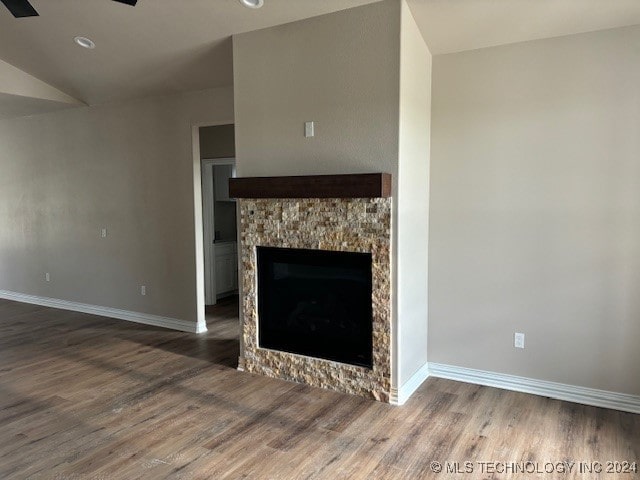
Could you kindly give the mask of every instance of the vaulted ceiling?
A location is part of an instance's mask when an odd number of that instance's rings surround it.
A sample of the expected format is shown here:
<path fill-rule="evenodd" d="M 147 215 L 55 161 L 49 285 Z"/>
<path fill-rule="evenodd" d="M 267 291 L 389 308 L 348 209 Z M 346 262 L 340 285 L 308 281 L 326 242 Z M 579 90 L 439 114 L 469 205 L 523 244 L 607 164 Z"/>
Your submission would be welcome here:
<path fill-rule="evenodd" d="M 407 0 L 411 7 L 412 12 L 432 53 L 436 55 L 520 42 L 640 24 L 640 0 Z"/>
<path fill-rule="evenodd" d="M 136 8 L 109 0 L 30 0 L 41 16 L 16 19 L 0 4 L 0 117 L 24 115 L 82 104 L 89 104 L 233 85 L 231 35 L 294 21 L 375 2 L 380 0 L 266 0 L 263 9 L 248 9 L 237 0 L 139 0 Z M 407 0 L 432 53 L 438 54 L 636 24 L 640 24 L 640 0 Z M 95 50 L 84 50 L 73 43 L 74 36 L 87 36 L 97 44 Z"/>
<path fill-rule="evenodd" d="M 231 35 L 285 23 L 371 3 L 378 0 L 267 0 L 261 9 L 246 8 L 237 0 L 139 0 L 135 7 L 107 0 L 29 0 L 40 16 L 16 19 L 0 3 L 0 59 L 78 100 L 90 104 L 231 85 L 233 81 Z M 2 89 L 4 71 L 0 63 L 0 95 L 0 116 L 7 116 L 7 112 L 27 114 L 33 111 L 37 98 L 25 98 L 25 109 L 19 108 L 20 98 L 9 99 Z M 94 50 L 81 49 L 72 41 L 77 35 L 91 38 L 97 46 Z M 42 107 L 47 110 L 66 106 L 64 102 L 52 103 L 50 99 L 43 99 Z"/>

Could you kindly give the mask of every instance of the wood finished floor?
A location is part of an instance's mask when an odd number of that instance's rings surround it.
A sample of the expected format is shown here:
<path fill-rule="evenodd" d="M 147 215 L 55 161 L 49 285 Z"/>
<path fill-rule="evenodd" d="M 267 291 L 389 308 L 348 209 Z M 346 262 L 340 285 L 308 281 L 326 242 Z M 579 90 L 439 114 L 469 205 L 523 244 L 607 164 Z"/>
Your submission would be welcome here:
<path fill-rule="evenodd" d="M 237 308 L 231 301 L 208 313 L 210 333 L 199 336 L 93 316 L 0 300 L 0 479 L 260 479 L 585 478 L 640 478 L 637 474 L 615 475 L 576 474 L 577 466 L 571 475 L 501 474 L 481 473 L 477 463 L 472 474 L 433 474 L 430 462 L 481 462 L 640 461 L 640 416 L 445 380 L 429 378 L 404 407 L 395 407 L 368 400 L 236 371 L 238 348 Z"/>

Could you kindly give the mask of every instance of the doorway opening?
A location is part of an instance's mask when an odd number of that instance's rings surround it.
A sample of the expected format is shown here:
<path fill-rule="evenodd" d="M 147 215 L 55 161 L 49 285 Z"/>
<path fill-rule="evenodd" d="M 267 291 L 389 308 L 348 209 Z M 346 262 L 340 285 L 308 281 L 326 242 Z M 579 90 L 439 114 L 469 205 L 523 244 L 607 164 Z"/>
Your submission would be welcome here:
<path fill-rule="evenodd" d="M 215 125 L 197 126 L 193 128 L 194 158 L 198 171 L 195 176 L 199 178 L 201 197 L 201 214 L 196 213 L 196 227 L 201 227 L 201 232 L 196 228 L 196 233 L 202 240 L 200 251 L 202 255 L 197 255 L 198 269 L 198 315 L 211 331 L 212 323 L 226 322 L 239 316 L 238 285 L 237 210 L 236 199 L 229 197 L 228 180 L 236 175 L 235 162 L 235 133 L 233 123 Z"/>
<path fill-rule="evenodd" d="M 202 160 L 203 221 L 205 249 L 204 253 L 205 269 L 205 306 L 215 305 L 219 299 L 238 294 L 238 282 L 237 229 L 236 200 L 229 197 L 228 184 L 229 179 L 235 177 L 235 158 L 229 157 L 216 159 L 207 158 Z"/>

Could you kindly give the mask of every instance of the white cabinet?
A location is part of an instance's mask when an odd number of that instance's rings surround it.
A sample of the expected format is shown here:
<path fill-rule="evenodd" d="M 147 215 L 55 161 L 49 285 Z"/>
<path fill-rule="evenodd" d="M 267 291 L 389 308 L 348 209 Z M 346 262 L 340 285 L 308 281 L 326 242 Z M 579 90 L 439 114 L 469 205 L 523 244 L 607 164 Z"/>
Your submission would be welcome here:
<path fill-rule="evenodd" d="M 237 251 L 237 242 L 223 242 L 214 244 L 215 256 L 216 293 L 217 297 L 237 290 L 238 286 Z"/>

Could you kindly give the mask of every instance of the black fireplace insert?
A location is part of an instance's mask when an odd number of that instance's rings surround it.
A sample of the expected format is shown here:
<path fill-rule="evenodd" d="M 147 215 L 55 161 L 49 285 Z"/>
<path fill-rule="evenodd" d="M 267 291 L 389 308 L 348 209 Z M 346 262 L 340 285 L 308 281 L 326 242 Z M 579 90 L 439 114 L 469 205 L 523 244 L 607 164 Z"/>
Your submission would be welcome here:
<path fill-rule="evenodd" d="M 370 253 L 362 253 L 264 247 L 257 247 L 258 279 L 258 325 L 259 347 L 271 349 L 372 368 L 372 258 Z"/>

